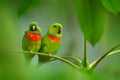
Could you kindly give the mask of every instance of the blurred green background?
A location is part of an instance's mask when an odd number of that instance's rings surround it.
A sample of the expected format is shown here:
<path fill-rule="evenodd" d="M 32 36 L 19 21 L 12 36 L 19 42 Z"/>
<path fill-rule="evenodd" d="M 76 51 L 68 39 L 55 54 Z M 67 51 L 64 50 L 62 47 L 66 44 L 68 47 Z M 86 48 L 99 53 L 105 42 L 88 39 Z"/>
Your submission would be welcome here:
<path fill-rule="evenodd" d="M 46 33 L 48 28 L 51 23 L 57 22 L 61 23 L 64 27 L 62 40 L 60 49 L 57 54 L 57 56 L 74 56 L 78 58 L 83 59 L 83 34 L 80 27 L 79 23 L 77 19 L 74 3 L 74 0 L 42 0 L 38 6 L 32 7 L 28 8 L 24 13 L 21 13 L 23 15 L 18 15 L 20 14 L 20 6 L 24 0 L 23 1 L 19 0 L 0 0 L 0 80 L 119 80 L 120 78 L 120 67 L 119 69 L 120 63 L 120 54 L 116 54 L 104 59 L 96 68 L 92 74 L 87 74 L 81 73 L 77 71 L 70 66 L 60 61 L 55 61 L 42 65 L 38 70 L 36 67 L 38 57 L 36 55 L 33 59 L 28 67 L 25 67 L 25 62 L 24 55 L 21 53 L 12 53 L 8 51 L 22 51 L 21 44 L 21 40 L 25 30 L 28 28 L 30 22 L 32 21 L 36 21 L 42 29 L 42 36 Z M 87 48 L 89 63 L 90 63 L 98 57 L 106 52 L 115 45 L 119 43 L 120 41 L 120 36 L 119 38 L 120 32 L 120 14 L 115 15 L 107 10 L 106 8 L 102 6 L 104 13 L 105 18 L 104 21 L 104 31 L 100 40 L 94 47 L 88 42 L 87 43 Z M 25 0 L 29 2 L 33 1 L 31 0 Z M 22 5 L 23 7 L 28 4 L 25 3 L 25 5 Z"/>

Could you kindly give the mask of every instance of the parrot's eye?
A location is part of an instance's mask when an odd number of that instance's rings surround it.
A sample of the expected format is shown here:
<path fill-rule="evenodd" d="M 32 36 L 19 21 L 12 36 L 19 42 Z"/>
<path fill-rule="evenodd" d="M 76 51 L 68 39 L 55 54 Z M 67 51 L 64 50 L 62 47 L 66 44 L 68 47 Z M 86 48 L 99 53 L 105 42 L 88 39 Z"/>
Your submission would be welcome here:
<path fill-rule="evenodd" d="M 35 25 L 34 25 L 30 27 L 30 31 L 37 31 L 37 29 Z"/>

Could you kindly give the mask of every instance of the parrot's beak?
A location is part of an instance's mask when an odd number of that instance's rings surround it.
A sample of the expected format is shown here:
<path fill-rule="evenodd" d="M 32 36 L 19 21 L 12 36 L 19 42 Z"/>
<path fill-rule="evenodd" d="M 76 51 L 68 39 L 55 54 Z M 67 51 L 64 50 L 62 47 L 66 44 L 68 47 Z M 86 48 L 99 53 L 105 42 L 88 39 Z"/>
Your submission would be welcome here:
<path fill-rule="evenodd" d="M 58 28 L 58 30 L 57 34 L 61 34 L 62 31 L 61 28 Z"/>

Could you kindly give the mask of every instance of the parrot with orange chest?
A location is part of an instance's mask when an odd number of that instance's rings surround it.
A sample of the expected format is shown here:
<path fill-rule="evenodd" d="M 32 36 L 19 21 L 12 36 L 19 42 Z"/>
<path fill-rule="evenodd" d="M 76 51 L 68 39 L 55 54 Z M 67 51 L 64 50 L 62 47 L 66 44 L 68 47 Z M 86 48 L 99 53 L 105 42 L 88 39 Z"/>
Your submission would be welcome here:
<path fill-rule="evenodd" d="M 41 29 L 38 25 L 37 22 L 31 22 L 29 26 L 28 30 L 26 30 L 22 39 L 22 47 L 24 51 L 28 51 L 31 53 L 24 53 L 25 59 L 26 64 L 28 65 L 33 57 L 34 57 L 35 54 L 31 52 L 38 52 L 39 48 L 40 50 L 41 44 L 41 37 L 42 39 L 41 33 Z"/>
<path fill-rule="evenodd" d="M 53 55 L 56 54 L 60 47 L 61 37 L 62 39 L 62 34 L 63 26 L 62 25 L 58 23 L 56 23 L 52 24 L 49 28 L 47 33 L 42 39 L 41 43 L 41 47 L 39 51 L 40 53 L 51 54 Z M 42 63 L 48 62 L 50 59 L 50 57 L 49 57 L 38 55 L 39 59 L 39 63 L 41 64 Z"/>

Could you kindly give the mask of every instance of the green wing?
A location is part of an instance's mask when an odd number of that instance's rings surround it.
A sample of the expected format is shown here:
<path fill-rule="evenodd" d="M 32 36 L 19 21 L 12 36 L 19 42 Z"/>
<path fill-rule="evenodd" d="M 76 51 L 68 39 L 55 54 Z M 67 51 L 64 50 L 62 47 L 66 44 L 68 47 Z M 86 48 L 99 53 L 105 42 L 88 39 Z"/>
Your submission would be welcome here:
<path fill-rule="evenodd" d="M 47 36 L 44 36 L 42 40 L 42 43 L 40 52 L 48 54 L 56 54 L 60 46 L 60 42 L 54 42 L 50 40 Z"/>

